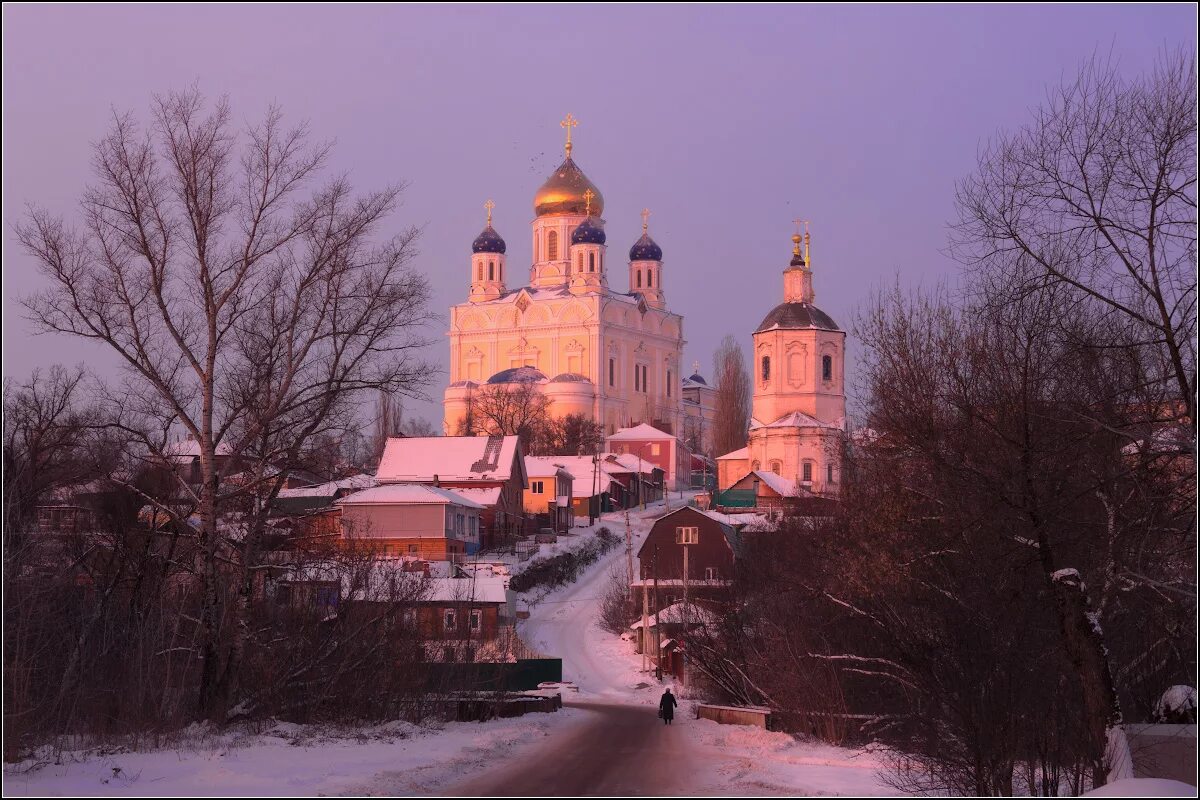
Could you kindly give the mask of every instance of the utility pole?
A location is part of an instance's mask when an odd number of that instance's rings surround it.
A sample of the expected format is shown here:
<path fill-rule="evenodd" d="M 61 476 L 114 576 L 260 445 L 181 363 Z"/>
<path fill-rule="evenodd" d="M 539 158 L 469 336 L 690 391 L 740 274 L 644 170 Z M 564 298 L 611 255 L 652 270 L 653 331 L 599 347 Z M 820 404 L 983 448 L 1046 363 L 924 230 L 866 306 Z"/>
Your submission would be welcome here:
<path fill-rule="evenodd" d="M 627 572 L 630 586 L 632 591 L 633 563 L 632 550 L 632 536 L 630 519 L 628 509 L 625 512 L 626 538 Z M 631 601 L 634 600 L 631 593 Z"/>
<path fill-rule="evenodd" d="M 660 628 L 662 620 L 658 594 L 658 573 L 657 569 L 658 549 L 658 545 L 655 543 L 654 550 L 653 570 L 655 619 L 654 634 L 655 651 L 654 658 L 656 676 L 661 682 L 662 678 L 661 657 L 661 633 Z"/>

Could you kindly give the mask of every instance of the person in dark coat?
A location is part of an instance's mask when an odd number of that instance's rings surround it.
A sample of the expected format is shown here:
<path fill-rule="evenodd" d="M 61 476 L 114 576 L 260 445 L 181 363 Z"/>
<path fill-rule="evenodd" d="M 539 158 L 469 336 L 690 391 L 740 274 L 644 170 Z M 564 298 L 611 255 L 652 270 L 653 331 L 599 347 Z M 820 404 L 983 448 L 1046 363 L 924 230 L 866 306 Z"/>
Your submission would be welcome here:
<path fill-rule="evenodd" d="M 664 694 L 660 700 L 659 708 L 660 714 L 666 725 L 672 724 L 674 708 L 678 705 L 676 699 L 671 692 L 670 688 L 667 688 Z"/>

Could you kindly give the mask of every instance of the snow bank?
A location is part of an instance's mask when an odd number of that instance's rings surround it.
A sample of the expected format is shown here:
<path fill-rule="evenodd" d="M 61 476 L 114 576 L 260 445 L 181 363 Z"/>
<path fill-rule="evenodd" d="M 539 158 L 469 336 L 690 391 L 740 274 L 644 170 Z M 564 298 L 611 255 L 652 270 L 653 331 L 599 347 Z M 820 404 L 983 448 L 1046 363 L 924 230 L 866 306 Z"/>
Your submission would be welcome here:
<path fill-rule="evenodd" d="M 1196 797 L 1197 787 L 1178 781 L 1163 779 L 1137 778 L 1127 778 L 1112 782 L 1082 795 L 1084 797 Z"/>

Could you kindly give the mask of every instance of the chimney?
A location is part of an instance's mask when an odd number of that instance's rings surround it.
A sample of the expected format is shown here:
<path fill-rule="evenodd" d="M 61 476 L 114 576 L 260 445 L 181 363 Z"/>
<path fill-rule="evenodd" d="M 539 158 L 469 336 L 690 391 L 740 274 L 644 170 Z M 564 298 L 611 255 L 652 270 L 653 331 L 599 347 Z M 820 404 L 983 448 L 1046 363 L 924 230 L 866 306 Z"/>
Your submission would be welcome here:
<path fill-rule="evenodd" d="M 433 477 L 433 484 L 431 484 L 435 487 L 440 487 L 440 482 L 438 474 L 434 474 Z"/>

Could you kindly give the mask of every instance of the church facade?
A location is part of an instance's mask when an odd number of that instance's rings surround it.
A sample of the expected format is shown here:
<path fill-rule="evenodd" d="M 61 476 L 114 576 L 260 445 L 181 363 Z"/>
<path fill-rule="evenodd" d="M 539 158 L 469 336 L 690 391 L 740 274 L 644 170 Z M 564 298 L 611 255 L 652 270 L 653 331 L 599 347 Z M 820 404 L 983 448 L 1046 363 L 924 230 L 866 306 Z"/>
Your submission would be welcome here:
<path fill-rule="evenodd" d="M 444 431 L 449 434 L 460 433 L 471 414 L 473 396 L 485 388 L 533 383 L 551 400 L 550 413 L 556 417 L 580 413 L 602 424 L 606 434 L 644 422 L 679 436 L 682 418 L 680 362 L 684 345 L 683 317 L 667 309 L 662 250 L 648 233 L 648 211 L 643 211 L 643 235 L 629 248 L 627 261 L 614 263 L 607 246 L 604 197 L 572 158 L 571 130 L 576 121 L 568 114 L 565 160 L 535 193 L 530 234 L 531 254 L 527 285 L 522 268 L 514 273 L 507 263 L 507 244 L 493 226 L 489 200 L 487 225 L 471 245 L 468 298 L 450 309 L 450 384 L 444 394 Z M 627 291 L 615 288 L 627 281 Z"/>
<path fill-rule="evenodd" d="M 806 232 L 802 255 L 800 234 L 793 235 L 793 256 L 784 273 L 784 302 L 772 309 L 753 333 L 753 402 L 747 447 L 718 457 L 718 481 L 720 489 L 763 487 L 780 496 L 836 495 L 841 478 L 843 436 L 846 426 L 844 379 L 845 335 L 831 317 L 816 307 L 809 251 L 810 238 Z"/>

